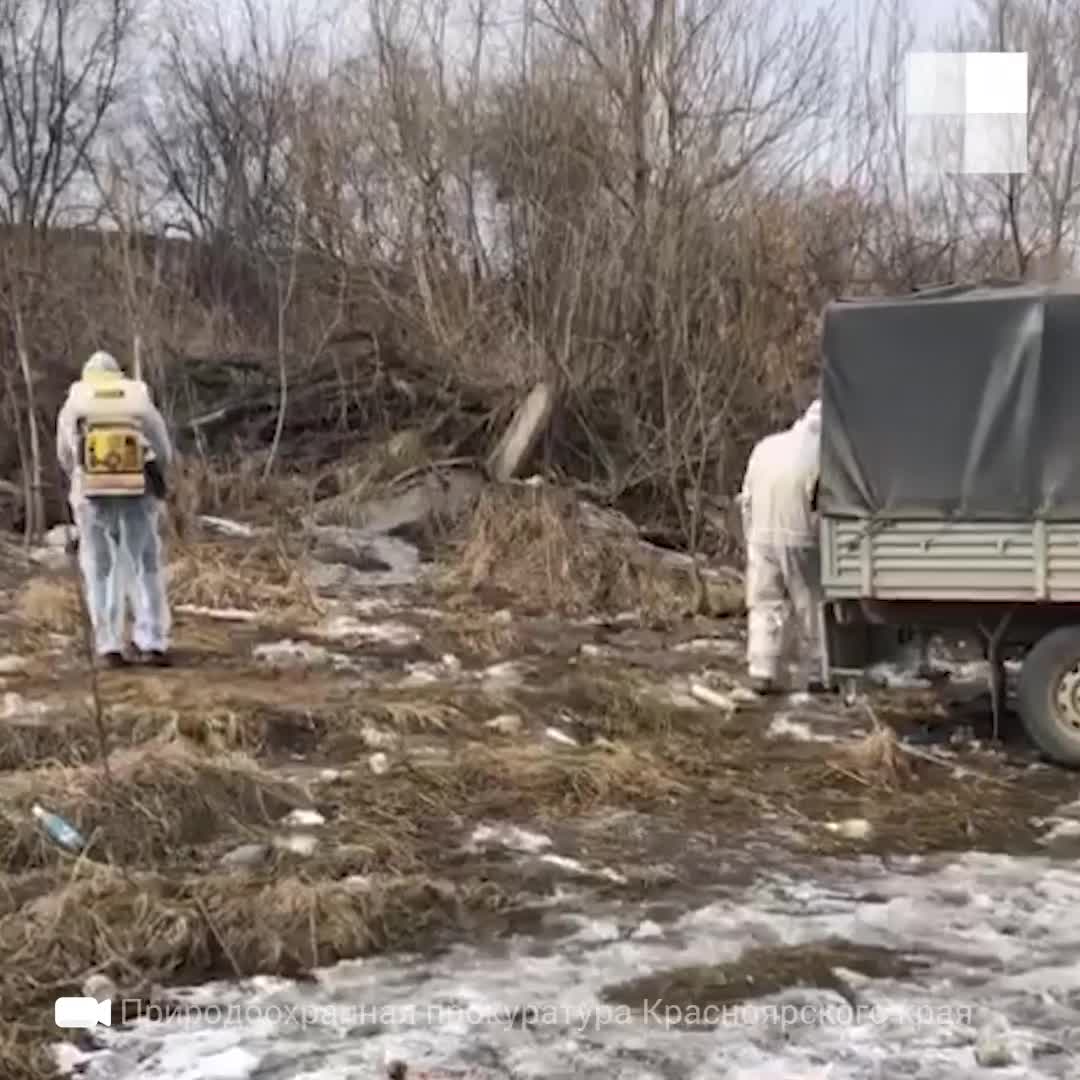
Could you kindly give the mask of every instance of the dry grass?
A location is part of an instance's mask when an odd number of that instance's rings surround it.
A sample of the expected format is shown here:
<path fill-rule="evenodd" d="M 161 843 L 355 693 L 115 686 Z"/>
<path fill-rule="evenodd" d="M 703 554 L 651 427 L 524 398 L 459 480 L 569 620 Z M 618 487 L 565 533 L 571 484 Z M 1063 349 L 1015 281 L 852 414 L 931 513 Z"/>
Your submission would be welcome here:
<path fill-rule="evenodd" d="M 875 718 L 873 730 L 862 739 L 843 748 L 831 763 L 838 771 L 852 775 L 864 784 L 894 792 L 910 782 L 914 774 L 910 760 L 900 748 L 895 731 L 890 727 L 879 722 Z"/>
<path fill-rule="evenodd" d="M 685 613 L 690 607 L 692 592 L 688 577 L 659 564 L 632 536 L 591 526 L 573 493 L 516 485 L 484 491 L 469 522 L 466 535 L 459 544 L 455 560 L 443 574 L 444 587 L 468 600 L 480 586 L 492 587 L 509 594 L 527 608 L 572 617 L 637 609 L 649 616 L 666 619 Z"/>
<path fill-rule="evenodd" d="M 73 576 L 66 578 L 36 577 L 25 583 L 15 597 L 15 614 L 24 627 L 33 632 L 72 635 L 80 633 L 83 622 L 83 609 L 77 584 Z"/>
<path fill-rule="evenodd" d="M 250 455 L 228 466 L 194 456 L 177 461 L 169 476 L 170 494 L 166 528 L 169 539 L 183 542 L 199 536 L 197 517 L 202 514 L 230 517 L 284 507 L 298 512 L 311 505 L 311 483 L 306 475 L 274 473 L 265 480 L 262 474 L 266 459 L 261 455 Z"/>
<path fill-rule="evenodd" d="M 648 804 L 684 793 L 688 790 L 651 752 L 616 743 L 601 747 L 562 750 L 550 744 L 492 747 L 477 742 L 461 750 L 445 765 L 411 766 L 410 777 L 419 782 L 432 802 L 440 801 L 450 810 L 468 804 L 473 815 L 528 813 L 546 817 L 568 813 L 581 813 L 607 804 Z"/>
<path fill-rule="evenodd" d="M 225 542 L 192 544 L 180 548 L 169 566 L 169 590 L 171 604 L 212 608 L 233 608 L 265 612 L 283 620 L 308 618 L 322 609 L 319 601 L 293 558 L 280 543 L 269 539 L 255 542 Z"/>
<path fill-rule="evenodd" d="M 46 839 L 31 818 L 30 807 L 36 801 L 70 820 L 89 841 L 91 858 L 126 864 L 170 863 L 185 855 L 187 846 L 204 843 L 237 828 L 243 830 L 271 823 L 293 807 L 309 804 L 300 790 L 271 776 L 243 755 L 211 756 L 200 752 L 184 740 L 159 741 L 112 755 L 110 783 L 99 766 L 49 767 L 9 775 L 0 798 L 0 866 L 10 871 L 50 865 L 58 858 L 58 849 Z"/>
<path fill-rule="evenodd" d="M 215 874 L 170 877 L 151 873 L 122 874 L 108 867 L 88 867 L 86 874 L 0 918 L 0 950 L 8 961 L 0 975 L 0 998 L 9 1044 L 0 1048 L 0 1076 L 40 1080 L 50 1074 L 45 1062 L 33 1060 L 46 1039 L 56 1038 L 50 1023 L 51 1002 L 60 993 L 79 993 L 83 978 L 95 970 L 109 975 L 122 989 L 122 997 L 162 996 L 152 988 L 175 982 L 193 983 L 211 978 L 268 973 L 295 976 L 319 966 L 396 947 L 417 946 L 443 932 L 466 925 L 471 917 L 501 910 L 507 902 L 495 885 L 485 884 L 460 888 L 424 877 L 375 878 L 362 887 L 295 876 L 277 878 Z M 21 1071 L 7 1071 L 8 1061 L 27 1063 Z"/>

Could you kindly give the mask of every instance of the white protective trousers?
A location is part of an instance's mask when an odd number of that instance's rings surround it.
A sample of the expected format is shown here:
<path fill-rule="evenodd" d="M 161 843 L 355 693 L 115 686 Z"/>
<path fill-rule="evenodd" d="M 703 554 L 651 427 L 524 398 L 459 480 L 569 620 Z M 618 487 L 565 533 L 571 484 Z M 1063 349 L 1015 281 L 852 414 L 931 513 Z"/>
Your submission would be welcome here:
<path fill-rule="evenodd" d="M 820 554 L 816 516 L 811 505 L 818 474 L 820 426 L 820 406 L 816 401 L 791 428 L 759 441 L 749 459 L 741 495 L 747 551 L 746 596 L 748 612 L 747 658 L 750 677 L 778 684 L 785 681 L 790 660 L 794 663 L 793 681 L 801 688 L 824 679 Z"/>
<path fill-rule="evenodd" d="M 820 552 L 818 548 L 754 544 L 748 547 L 746 584 L 748 616 L 747 656 L 749 676 L 779 685 L 789 681 L 797 690 L 824 680 L 824 663 L 822 643 L 822 601 L 820 579 Z"/>
<path fill-rule="evenodd" d="M 123 652 L 127 607 L 131 606 L 133 617 L 132 641 L 143 652 L 167 651 L 171 626 L 159 532 L 160 504 L 153 496 L 146 495 L 138 497 L 110 496 L 80 499 L 73 507 L 79 542 L 79 559 L 97 654 Z"/>

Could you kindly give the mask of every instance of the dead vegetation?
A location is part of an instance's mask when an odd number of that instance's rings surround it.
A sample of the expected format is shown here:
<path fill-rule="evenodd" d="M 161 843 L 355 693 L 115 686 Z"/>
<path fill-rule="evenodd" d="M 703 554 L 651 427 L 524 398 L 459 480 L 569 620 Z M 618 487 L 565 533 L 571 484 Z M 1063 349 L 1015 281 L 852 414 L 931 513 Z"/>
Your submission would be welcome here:
<path fill-rule="evenodd" d="M 0 1050 L 0 1067 L 10 1060 L 22 1064 L 4 1077 L 45 1077 L 53 1074 L 40 1049 L 50 1033 L 52 1002 L 58 994 L 77 993 L 87 972 L 107 973 L 122 990 L 121 996 L 160 1000 L 162 986 L 174 982 L 197 983 L 212 978 L 270 973 L 296 976 L 333 962 L 394 948 L 422 946 L 448 930 L 466 928 L 470 920 L 499 910 L 507 901 L 494 885 L 457 886 L 422 876 L 360 882 L 313 881 L 304 876 L 268 876 L 206 873 L 173 876 L 144 872 L 123 873 L 107 866 L 83 865 L 61 887 L 0 918 L 0 948 L 7 961 L 0 979 L 0 1005 L 9 1047 Z"/>
<path fill-rule="evenodd" d="M 301 791 L 261 770 L 254 762 L 242 756 L 205 755 L 183 741 L 170 740 L 115 753 L 110 763 L 111 783 L 98 764 L 68 767 L 55 766 L 7 774 L 0 803 L 0 865 L 8 872 L 47 866 L 55 857 L 55 850 L 33 822 L 29 811 L 35 801 L 69 819 L 88 840 L 88 856 L 104 863 L 152 865 L 183 860 L 192 846 L 205 844 L 236 829 L 243 831 L 272 824 L 291 809 L 309 802 Z"/>
<path fill-rule="evenodd" d="M 573 493 L 550 488 L 512 485 L 484 491 L 443 577 L 446 589 L 465 600 L 479 592 L 508 597 L 527 611 L 558 614 L 569 617 L 639 611 L 648 617 L 667 621 L 687 613 L 692 605 L 692 584 L 687 573 L 680 574 L 647 555 L 634 535 L 595 528 L 586 521 L 582 507 Z"/>

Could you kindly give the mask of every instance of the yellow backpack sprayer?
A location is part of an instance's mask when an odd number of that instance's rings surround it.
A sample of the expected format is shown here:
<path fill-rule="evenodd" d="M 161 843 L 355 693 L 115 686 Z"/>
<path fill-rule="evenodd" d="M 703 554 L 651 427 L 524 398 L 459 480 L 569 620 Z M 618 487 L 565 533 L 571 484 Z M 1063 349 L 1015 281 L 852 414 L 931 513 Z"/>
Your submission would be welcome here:
<path fill-rule="evenodd" d="M 114 372 L 95 372 L 84 376 L 72 389 L 73 400 L 79 420 L 79 462 L 83 475 L 83 490 L 87 496 L 141 496 L 147 491 L 146 465 L 152 456 L 147 447 L 142 428 L 143 418 L 152 406 L 146 384 Z"/>

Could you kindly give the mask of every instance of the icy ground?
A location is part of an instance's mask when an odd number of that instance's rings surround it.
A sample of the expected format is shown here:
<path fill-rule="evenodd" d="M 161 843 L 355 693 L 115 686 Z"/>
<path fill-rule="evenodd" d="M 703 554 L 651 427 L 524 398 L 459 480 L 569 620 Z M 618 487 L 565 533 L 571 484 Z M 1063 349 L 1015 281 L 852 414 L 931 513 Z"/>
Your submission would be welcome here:
<path fill-rule="evenodd" d="M 1080 1075 L 1075 1056 L 1080 1044 L 1080 871 L 1069 861 L 970 854 L 957 858 L 907 858 L 888 867 L 876 858 L 764 870 L 748 890 L 717 885 L 715 901 L 665 922 L 628 903 L 576 913 L 572 895 L 551 911 L 552 933 L 485 949 L 461 946 L 436 959 L 384 958 L 343 964 L 322 973 L 318 984 L 301 986 L 274 979 L 205 987 L 181 999 L 175 1020 L 144 1022 L 106 1034 L 111 1051 L 86 1063 L 89 1080 L 341 1080 L 382 1076 L 393 1059 L 409 1063 L 409 1076 L 579 1080 L 811 1080 L 960 1079 L 968 1077 L 1067 1078 Z M 831 940 L 895 950 L 925 964 L 917 976 L 893 981 L 839 971 L 855 1002 L 829 990 L 799 989 L 698 1012 L 649 998 L 635 1010 L 603 1001 L 603 989 L 652 972 L 731 961 L 748 948 L 806 945 Z M 195 1005 L 217 1005 L 201 1018 Z"/>

